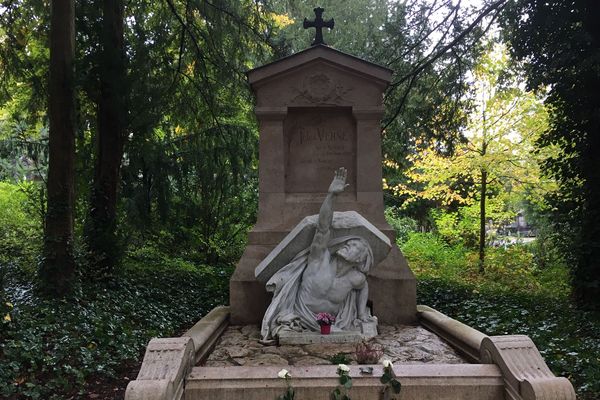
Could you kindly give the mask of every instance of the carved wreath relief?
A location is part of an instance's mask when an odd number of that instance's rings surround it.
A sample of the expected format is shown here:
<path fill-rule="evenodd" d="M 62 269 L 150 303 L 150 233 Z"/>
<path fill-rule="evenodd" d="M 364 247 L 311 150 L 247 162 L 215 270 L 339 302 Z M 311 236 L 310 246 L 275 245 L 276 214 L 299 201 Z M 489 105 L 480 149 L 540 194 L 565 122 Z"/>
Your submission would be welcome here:
<path fill-rule="evenodd" d="M 293 99 L 293 102 L 301 102 L 303 101 L 316 104 L 335 104 L 350 103 L 343 98 L 353 88 L 347 88 L 332 78 L 327 74 L 323 72 L 317 72 L 306 76 L 299 87 L 293 87 L 293 90 L 299 94 Z"/>

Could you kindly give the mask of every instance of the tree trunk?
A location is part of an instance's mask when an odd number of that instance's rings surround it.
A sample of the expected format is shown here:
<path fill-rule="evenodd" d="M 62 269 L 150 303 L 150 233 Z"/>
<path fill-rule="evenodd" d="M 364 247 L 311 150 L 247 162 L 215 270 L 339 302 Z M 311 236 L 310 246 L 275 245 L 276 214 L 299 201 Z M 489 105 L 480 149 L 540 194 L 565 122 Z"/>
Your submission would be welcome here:
<path fill-rule="evenodd" d="M 125 79 L 126 75 L 123 30 L 123 0 L 103 0 L 102 49 L 100 60 L 100 94 L 97 111 L 98 126 L 94 176 L 90 204 L 90 218 L 86 231 L 88 246 L 93 255 L 96 271 L 100 275 L 111 272 L 119 260 L 119 249 L 116 233 L 116 213 L 121 161 L 123 156 L 126 101 Z"/>
<path fill-rule="evenodd" d="M 73 69 L 74 49 L 74 0 L 63 0 L 51 2 L 49 102 L 48 108 L 49 120 L 49 164 L 47 184 L 47 210 L 44 229 L 44 257 L 40 266 L 39 275 L 45 290 L 52 294 L 60 296 L 66 294 L 70 289 L 75 273 L 75 264 L 73 256 L 73 220 L 74 186 L 75 131 L 74 114 L 74 73 Z"/>
<path fill-rule="evenodd" d="M 583 129 L 587 134 L 587 143 L 581 154 L 584 174 L 583 195 L 584 203 L 582 213 L 580 247 L 577 251 L 579 255 L 576 266 L 573 271 L 574 294 L 580 305 L 587 308 L 600 308 L 600 159 L 598 155 L 600 151 L 600 79 L 597 74 L 589 73 L 584 76 L 582 86 L 586 87 L 587 96 L 584 112 L 580 115 L 586 115 L 588 120 Z M 585 4 L 586 13 L 584 20 L 585 31 L 589 36 L 592 48 L 597 49 L 600 44 L 600 28 L 597 22 L 597 16 L 600 11 L 600 4 L 593 0 L 587 0 Z"/>
<path fill-rule="evenodd" d="M 479 244 L 479 272 L 484 273 L 485 269 L 484 265 L 485 253 L 485 241 L 486 219 L 485 203 L 486 201 L 487 179 L 487 171 L 481 169 L 481 181 L 480 204 L 480 221 Z"/>

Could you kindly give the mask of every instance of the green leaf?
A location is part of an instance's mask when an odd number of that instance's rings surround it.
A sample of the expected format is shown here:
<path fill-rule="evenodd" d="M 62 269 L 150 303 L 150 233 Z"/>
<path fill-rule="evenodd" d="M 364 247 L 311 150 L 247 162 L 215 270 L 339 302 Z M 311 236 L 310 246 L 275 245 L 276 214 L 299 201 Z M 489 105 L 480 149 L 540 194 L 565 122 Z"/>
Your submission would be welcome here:
<path fill-rule="evenodd" d="M 341 391 L 339 387 L 337 387 L 332 391 L 331 398 L 334 400 L 340 400 L 341 396 Z"/>
<path fill-rule="evenodd" d="M 342 385 L 345 385 L 348 381 L 350 379 L 348 375 L 341 375 L 339 380 Z"/>
<path fill-rule="evenodd" d="M 385 373 L 381 376 L 380 381 L 383 384 L 387 384 L 392 379 L 390 375 L 387 373 Z"/>
<path fill-rule="evenodd" d="M 396 394 L 400 393 L 401 389 L 401 383 L 397 380 L 392 380 L 391 383 L 391 385 L 393 389 Z"/>

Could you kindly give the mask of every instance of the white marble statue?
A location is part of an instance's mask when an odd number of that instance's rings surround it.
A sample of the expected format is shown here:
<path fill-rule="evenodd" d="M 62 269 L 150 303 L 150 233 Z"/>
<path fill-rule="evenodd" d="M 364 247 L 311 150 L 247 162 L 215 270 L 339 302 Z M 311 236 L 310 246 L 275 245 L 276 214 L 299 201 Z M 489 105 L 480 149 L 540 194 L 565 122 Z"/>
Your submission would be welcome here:
<path fill-rule="evenodd" d="M 302 251 L 289 263 L 276 272 L 267 283 L 267 290 L 273 292 L 273 299 L 264 316 L 261 331 L 263 340 L 274 339 L 281 331 L 318 331 L 319 327 L 315 318 L 319 312 L 328 312 L 337 318 L 332 330 L 361 331 L 361 323 L 377 321 L 369 313 L 367 306 L 368 293 L 367 274 L 373 263 L 373 254 L 369 243 L 363 238 L 356 236 L 347 236 L 331 239 L 331 229 L 333 217 L 333 199 L 346 188 L 346 168 L 340 168 L 336 172 L 320 210 L 315 234 L 310 247 Z"/>

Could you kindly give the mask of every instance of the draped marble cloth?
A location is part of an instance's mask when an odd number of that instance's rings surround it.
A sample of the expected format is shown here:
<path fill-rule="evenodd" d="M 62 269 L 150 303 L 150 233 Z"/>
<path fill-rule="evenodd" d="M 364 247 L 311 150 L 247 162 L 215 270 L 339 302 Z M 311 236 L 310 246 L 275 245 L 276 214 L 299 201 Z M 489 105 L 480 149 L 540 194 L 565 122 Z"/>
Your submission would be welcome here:
<path fill-rule="evenodd" d="M 320 327 L 316 321 L 316 313 L 309 309 L 301 299 L 308 294 L 301 290 L 303 273 L 308 265 L 310 247 L 297 254 L 291 262 L 283 267 L 270 278 L 266 285 L 267 291 L 274 293 L 273 298 L 265 314 L 262 322 L 261 333 L 263 340 L 275 338 L 281 330 L 306 331 L 319 331 Z M 351 290 L 337 314 L 334 329 L 345 330 L 361 330 L 353 325 L 358 313 L 357 300 L 358 290 Z M 363 238 L 356 236 L 345 236 L 330 240 L 324 257 L 329 257 L 330 266 L 337 269 L 337 260 L 336 251 L 344 245 L 349 240 L 359 240 L 365 244 L 368 252 L 363 265 L 357 269 L 367 272 L 373 263 L 373 255 L 369 245 Z"/>

